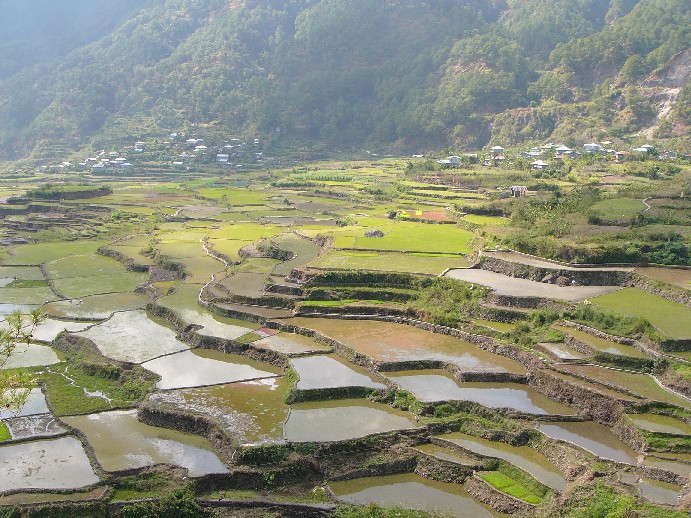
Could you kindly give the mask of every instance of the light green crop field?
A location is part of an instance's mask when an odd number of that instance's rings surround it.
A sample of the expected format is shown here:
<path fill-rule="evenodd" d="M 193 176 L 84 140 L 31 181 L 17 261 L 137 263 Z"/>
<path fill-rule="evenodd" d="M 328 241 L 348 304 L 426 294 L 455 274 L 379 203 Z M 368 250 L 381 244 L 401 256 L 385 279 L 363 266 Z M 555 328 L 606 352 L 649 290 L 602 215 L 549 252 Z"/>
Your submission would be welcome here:
<path fill-rule="evenodd" d="M 60 299 L 51 291 L 50 287 L 11 288 L 5 287 L 0 289 L 0 300 L 5 304 L 42 304 L 47 301 L 54 301 Z"/>
<path fill-rule="evenodd" d="M 15 277 L 18 279 L 29 280 L 43 280 L 44 276 L 39 267 L 10 267 L 0 266 L 0 278 Z"/>
<path fill-rule="evenodd" d="M 481 473 L 482 479 L 492 486 L 501 491 L 514 497 L 532 504 L 539 504 L 542 500 L 539 496 L 534 494 L 522 485 L 502 473 L 494 471 L 490 471 Z"/>
<path fill-rule="evenodd" d="M 636 288 L 626 288 L 611 293 L 593 298 L 591 302 L 628 316 L 644 318 L 669 337 L 676 339 L 691 339 L 691 309 L 683 305 L 643 291 Z"/>
<path fill-rule="evenodd" d="M 510 219 L 494 216 L 487 216 L 471 214 L 466 214 L 462 219 L 474 224 L 483 225 L 501 226 L 505 226 L 510 224 Z"/>
<path fill-rule="evenodd" d="M 55 279 L 71 278 L 76 277 L 82 278 L 92 276 L 100 276 L 120 274 L 126 273 L 126 268 L 120 263 L 114 259 L 96 254 L 83 254 L 63 258 L 52 261 L 46 264 L 45 268 L 50 278 Z"/>
<path fill-rule="evenodd" d="M 211 239 L 222 239 L 246 241 L 256 241 L 260 239 L 276 236 L 285 231 L 285 227 L 277 225 L 264 225 L 257 223 L 237 223 L 224 226 L 218 229 L 209 231 L 208 233 Z"/>
<path fill-rule="evenodd" d="M 11 249 L 12 257 L 7 258 L 2 262 L 9 265 L 37 265 L 65 257 L 69 256 L 95 253 L 98 248 L 107 243 L 104 241 L 86 240 L 82 241 L 53 243 L 39 243 L 35 244 L 21 245 Z"/>
<path fill-rule="evenodd" d="M 429 274 L 438 275 L 448 268 L 467 267 L 468 263 L 464 257 L 448 255 L 418 254 L 366 252 L 361 252 L 333 250 L 308 265 L 315 268 L 334 269 L 354 269 Z"/>
<path fill-rule="evenodd" d="M 436 252 L 466 254 L 471 252 L 469 244 L 473 237 L 472 232 L 449 225 L 416 224 L 402 225 L 393 229 L 380 238 L 372 237 L 357 237 L 352 248 L 380 250 L 405 251 Z"/>
<path fill-rule="evenodd" d="M 604 200 L 594 204 L 590 210 L 607 219 L 628 219 L 632 218 L 638 213 L 646 208 L 640 199 L 620 198 L 613 198 L 615 199 Z"/>

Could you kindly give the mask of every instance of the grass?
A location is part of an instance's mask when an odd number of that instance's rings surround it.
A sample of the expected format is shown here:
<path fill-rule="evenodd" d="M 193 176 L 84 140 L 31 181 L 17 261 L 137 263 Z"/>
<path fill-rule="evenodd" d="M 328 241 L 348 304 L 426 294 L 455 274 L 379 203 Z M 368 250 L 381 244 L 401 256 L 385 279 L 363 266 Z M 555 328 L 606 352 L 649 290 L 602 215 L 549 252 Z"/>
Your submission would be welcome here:
<path fill-rule="evenodd" d="M 609 220 L 627 220 L 634 217 L 645 208 L 641 200 L 626 198 L 615 198 L 598 202 L 591 206 L 590 210 L 603 218 Z"/>
<path fill-rule="evenodd" d="M 45 384 L 47 391 L 47 396 L 54 414 L 58 416 L 65 415 L 80 415 L 117 408 L 130 407 L 139 402 L 151 389 L 155 382 L 154 376 L 140 367 L 127 371 L 107 370 L 110 375 L 100 374 L 96 371 L 90 374 L 81 366 L 73 364 L 68 370 L 65 366 L 66 374 L 61 366 L 44 373 L 41 377 Z M 72 379 L 73 383 L 66 376 Z"/>
<path fill-rule="evenodd" d="M 533 504 L 539 504 L 543 501 L 539 496 L 531 492 L 522 485 L 511 478 L 497 471 L 489 471 L 480 474 L 481 478 L 498 490 L 524 501 Z"/>
<path fill-rule="evenodd" d="M 494 216 L 487 216 L 471 214 L 466 214 L 462 219 L 471 223 L 479 225 L 500 226 L 505 226 L 510 224 L 510 219 Z"/>
<path fill-rule="evenodd" d="M 643 291 L 636 288 L 626 288 L 611 293 L 593 298 L 592 303 L 618 312 L 628 316 L 646 319 L 663 333 L 673 339 L 691 339 L 691 309 L 683 305 Z"/>
<path fill-rule="evenodd" d="M 7 441 L 11 439 L 11 436 L 9 430 L 6 425 L 2 422 L 0 422 L 0 442 L 2 442 Z"/>

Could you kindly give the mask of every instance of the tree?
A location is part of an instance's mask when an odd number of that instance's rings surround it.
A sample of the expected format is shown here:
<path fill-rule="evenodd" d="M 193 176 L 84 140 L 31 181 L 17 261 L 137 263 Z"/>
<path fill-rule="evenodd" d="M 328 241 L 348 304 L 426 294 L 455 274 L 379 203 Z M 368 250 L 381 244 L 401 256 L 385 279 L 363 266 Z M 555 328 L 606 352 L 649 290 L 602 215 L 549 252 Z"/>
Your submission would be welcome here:
<path fill-rule="evenodd" d="M 39 308 L 27 314 L 23 314 L 19 311 L 11 313 L 5 321 L 5 329 L 0 330 L 0 408 L 4 409 L 13 408 L 20 408 L 24 403 L 29 392 L 25 387 L 27 382 L 22 376 L 1 371 L 7 363 L 10 357 L 20 343 L 29 344 L 33 333 L 36 327 L 45 317 Z"/>

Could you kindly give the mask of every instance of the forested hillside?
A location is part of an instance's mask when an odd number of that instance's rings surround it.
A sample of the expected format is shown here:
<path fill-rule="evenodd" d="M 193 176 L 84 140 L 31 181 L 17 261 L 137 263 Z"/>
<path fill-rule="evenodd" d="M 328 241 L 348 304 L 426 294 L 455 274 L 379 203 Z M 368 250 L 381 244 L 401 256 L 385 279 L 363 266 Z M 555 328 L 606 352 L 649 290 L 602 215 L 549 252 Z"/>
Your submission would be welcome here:
<path fill-rule="evenodd" d="M 675 146 L 686 144 L 691 110 L 689 89 L 691 14 L 688 0 L 110 0 L 80 0 L 21 2 L 1 1 L 0 92 L 0 159 L 55 158 L 66 151 L 90 145 L 103 147 L 206 123 L 232 135 L 261 136 L 268 146 L 315 148 L 329 150 L 376 148 L 399 152 L 456 145 L 477 148 L 499 140 L 505 145 L 553 138 L 567 141 L 645 132 L 650 139 L 672 139 Z"/>

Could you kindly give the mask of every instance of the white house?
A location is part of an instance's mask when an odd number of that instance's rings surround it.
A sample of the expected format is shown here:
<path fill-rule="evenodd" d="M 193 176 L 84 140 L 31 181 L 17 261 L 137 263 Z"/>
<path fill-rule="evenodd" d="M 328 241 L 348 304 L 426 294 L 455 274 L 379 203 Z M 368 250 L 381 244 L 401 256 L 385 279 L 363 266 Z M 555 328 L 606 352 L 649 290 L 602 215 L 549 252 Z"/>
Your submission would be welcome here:
<path fill-rule="evenodd" d="M 584 145 L 584 149 L 585 153 L 599 153 L 604 151 L 603 147 L 599 144 L 595 143 L 588 143 Z"/>
<path fill-rule="evenodd" d="M 549 167 L 549 163 L 545 161 L 541 160 L 537 160 L 531 163 L 531 169 L 534 170 L 544 170 L 548 168 Z"/>

